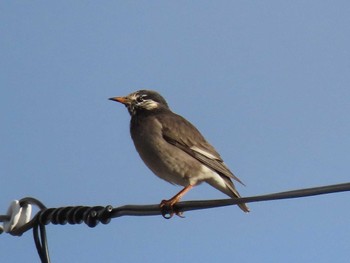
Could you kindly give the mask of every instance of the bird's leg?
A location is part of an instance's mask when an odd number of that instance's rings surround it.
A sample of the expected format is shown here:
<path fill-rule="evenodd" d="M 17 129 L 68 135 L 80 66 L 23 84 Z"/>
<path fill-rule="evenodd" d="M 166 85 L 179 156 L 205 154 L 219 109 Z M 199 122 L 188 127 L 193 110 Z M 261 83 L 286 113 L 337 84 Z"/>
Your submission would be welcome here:
<path fill-rule="evenodd" d="M 175 214 L 181 217 L 181 215 L 182 213 L 174 211 L 174 210 L 173 206 L 178 202 L 179 202 L 182 197 L 190 190 L 193 188 L 193 185 L 189 185 L 185 187 L 178 193 L 170 199 L 168 200 L 162 200 L 161 204 L 160 202 L 160 207 L 162 211 L 162 214 L 164 218 L 169 219 Z"/>

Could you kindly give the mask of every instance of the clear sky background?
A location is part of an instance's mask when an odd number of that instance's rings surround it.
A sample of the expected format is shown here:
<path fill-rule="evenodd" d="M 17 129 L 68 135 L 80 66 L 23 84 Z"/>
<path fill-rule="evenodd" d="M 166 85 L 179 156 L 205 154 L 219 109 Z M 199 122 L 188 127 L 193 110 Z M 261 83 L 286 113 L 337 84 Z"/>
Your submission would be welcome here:
<path fill-rule="evenodd" d="M 0 212 L 5 213 L 11 200 L 29 196 L 37 198 L 49 207 L 73 205 L 99 205 L 154 204 L 172 196 L 181 189 L 157 178 L 144 165 L 135 150 L 129 134 L 129 115 L 123 106 L 107 100 L 111 96 L 125 95 L 141 88 L 158 90 L 167 100 L 172 109 L 194 123 L 221 154 L 230 168 L 247 186 L 237 186 L 242 196 L 248 196 L 350 181 L 350 1 L 2 1 L 0 5 L 0 90 L 0 145 Z M 350 192 L 308 198 L 250 204 L 251 213 L 245 215 L 236 206 L 185 213 L 186 219 L 176 218 L 167 221 L 161 217 L 124 217 L 92 229 L 84 225 L 46 226 L 52 262 L 320 262 L 350 262 Z M 18 238 L 6 234 L 0 235 L 0 262 L 39 262 L 31 231 Z M 223 194 L 206 185 L 201 185 L 190 192 L 183 200 L 225 198 Z"/>

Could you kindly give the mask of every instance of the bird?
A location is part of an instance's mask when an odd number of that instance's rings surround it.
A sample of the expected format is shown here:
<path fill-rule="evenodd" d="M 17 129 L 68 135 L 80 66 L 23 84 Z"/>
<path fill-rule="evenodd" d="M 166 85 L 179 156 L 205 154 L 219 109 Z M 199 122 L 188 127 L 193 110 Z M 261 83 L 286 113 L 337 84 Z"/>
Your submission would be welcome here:
<path fill-rule="evenodd" d="M 130 133 L 136 149 L 146 166 L 156 175 L 160 178 L 172 184 L 183 186 L 182 190 L 170 199 L 161 201 L 160 208 L 167 207 L 173 212 L 174 205 L 189 191 L 194 187 L 202 183 L 207 183 L 228 196 L 232 198 L 241 198 L 232 180 L 234 180 L 244 185 L 241 180 L 232 173 L 216 150 L 204 137 L 196 127 L 183 117 L 171 111 L 166 100 L 157 92 L 152 90 L 139 90 L 126 96 L 113 97 L 108 99 L 125 105 L 131 117 L 130 124 Z M 245 212 L 249 212 L 248 206 L 243 202 L 237 205 Z M 170 212 L 170 217 L 175 213 Z"/>

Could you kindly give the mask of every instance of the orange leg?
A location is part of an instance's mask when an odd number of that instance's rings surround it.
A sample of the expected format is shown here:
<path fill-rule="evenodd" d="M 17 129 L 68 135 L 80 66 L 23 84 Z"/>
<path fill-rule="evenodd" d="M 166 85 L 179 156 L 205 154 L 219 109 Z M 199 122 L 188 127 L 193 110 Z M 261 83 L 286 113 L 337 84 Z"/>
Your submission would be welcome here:
<path fill-rule="evenodd" d="M 163 217 L 169 219 L 175 214 L 181 216 L 181 213 L 175 212 L 174 211 L 173 206 L 178 202 L 179 202 L 182 197 L 189 191 L 193 188 L 193 185 L 189 185 L 185 187 L 178 193 L 170 199 L 168 200 L 162 200 L 161 204 L 160 202 L 160 207 L 162 210 Z M 165 216 L 168 214 L 169 214 L 169 216 Z"/>

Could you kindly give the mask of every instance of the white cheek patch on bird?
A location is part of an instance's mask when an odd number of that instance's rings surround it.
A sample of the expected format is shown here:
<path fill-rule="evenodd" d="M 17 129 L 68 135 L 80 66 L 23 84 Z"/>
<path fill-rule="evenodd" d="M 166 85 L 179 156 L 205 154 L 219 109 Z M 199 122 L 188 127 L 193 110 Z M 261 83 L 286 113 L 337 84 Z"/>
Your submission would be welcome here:
<path fill-rule="evenodd" d="M 156 102 L 152 100 L 146 100 L 141 103 L 138 104 L 143 108 L 147 110 L 151 110 L 155 109 L 159 107 L 159 104 Z"/>

